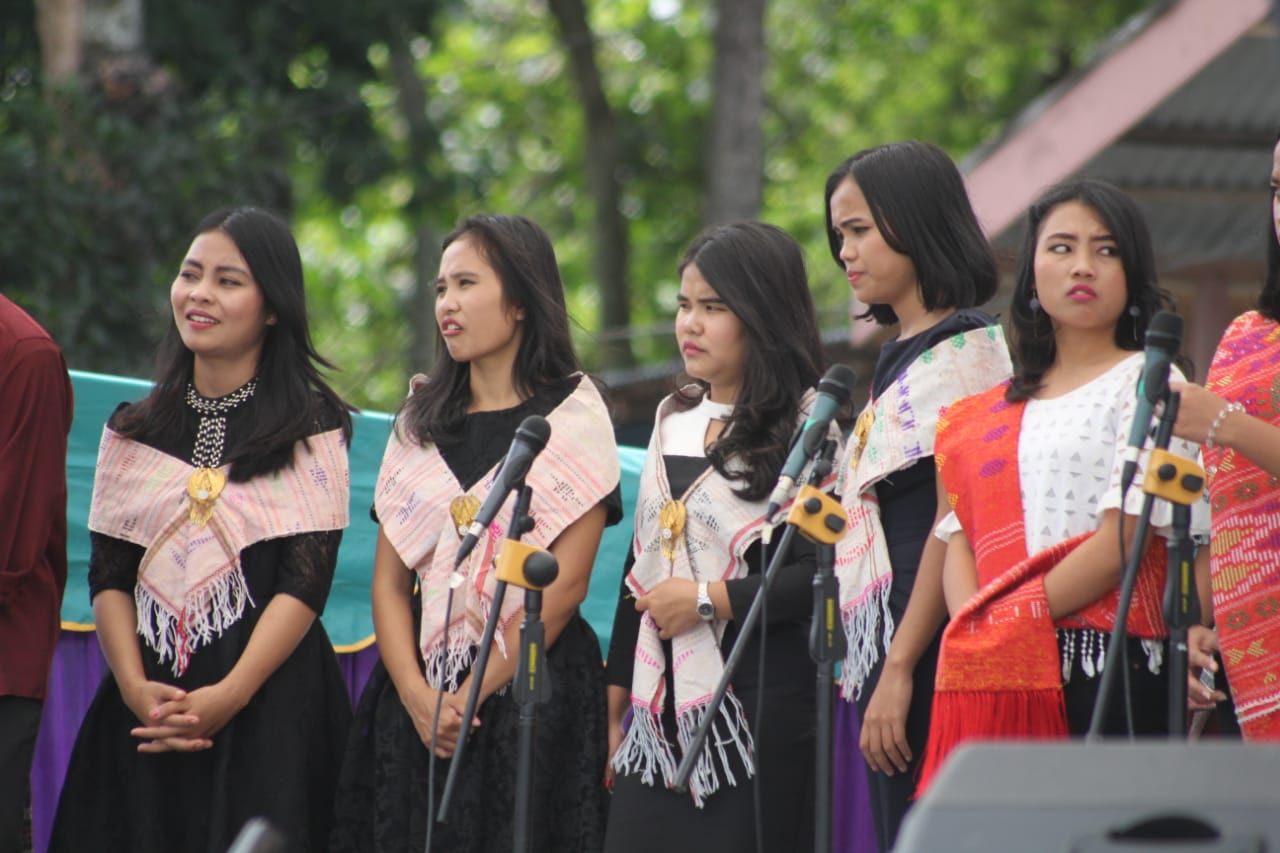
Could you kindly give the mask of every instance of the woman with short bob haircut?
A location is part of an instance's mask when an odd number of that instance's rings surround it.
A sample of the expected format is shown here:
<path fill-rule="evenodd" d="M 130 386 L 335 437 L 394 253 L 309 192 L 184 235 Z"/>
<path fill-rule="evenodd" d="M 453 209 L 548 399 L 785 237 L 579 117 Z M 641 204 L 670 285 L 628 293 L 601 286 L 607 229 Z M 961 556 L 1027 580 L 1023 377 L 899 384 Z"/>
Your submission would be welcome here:
<path fill-rule="evenodd" d="M 974 214 L 961 175 L 945 152 L 930 143 L 906 141 L 868 148 L 846 159 L 827 177 L 824 204 L 828 242 L 833 259 L 843 268 L 840 256 L 842 238 L 832 219 L 831 198 L 843 182 L 852 181 L 862 190 L 876 225 L 887 244 L 896 252 L 911 258 L 919 287 L 919 302 L 926 311 L 973 308 L 984 304 L 995 295 L 999 279 L 995 258 Z M 868 304 L 867 315 L 883 326 L 898 322 L 892 304 Z"/>
<path fill-rule="evenodd" d="M 837 751 L 850 757 L 836 762 L 836 795 L 847 801 L 857 798 L 863 769 L 852 746 L 841 752 L 856 731 L 870 791 L 878 847 L 890 850 L 911 800 L 916 762 L 925 745 L 939 632 L 946 618 L 941 585 L 942 547 L 931 542 L 929 525 L 947 505 L 938 499 L 933 462 L 934 427 L 940 410 L 959 397 L 981 391 L 1009 376 L 1008 349 L 995 319 L 976 308 L 996 293 L 997 264 L 977 221 L 958 170 L 946 154 L 931 144 L 910 141 L 885 144 L 856 153 L 838 166 L 826 180 L 824 212 L 832 256 L 844 272 L 855 297 L 869 307 L 863 315 L 883 325 L 898 323 L 898 334 L 882 346 L 871 383 L 870 400 L 860 416 L 840 469 L 842 498 L 851 528 L 836 548 L 843 620 L 849 643 L 837 713 Z M 857 847 L 863 835 L 850 808 L 837 808 L 834 834 L 837 850 Z"/>

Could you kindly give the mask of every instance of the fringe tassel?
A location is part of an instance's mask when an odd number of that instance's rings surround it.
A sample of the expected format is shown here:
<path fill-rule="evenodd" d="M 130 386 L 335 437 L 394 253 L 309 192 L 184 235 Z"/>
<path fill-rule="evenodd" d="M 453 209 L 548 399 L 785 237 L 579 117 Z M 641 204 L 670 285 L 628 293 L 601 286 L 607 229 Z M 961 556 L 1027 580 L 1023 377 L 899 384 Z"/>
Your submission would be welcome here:
<path fill-rule="evenodd" d="M 750 778 L 754 773 L 754 744 L 741 704 L 733 693 L 729 691 L 720 707 L 717 718 L 712 722 L 702 753 L 695 762 L 689 781 L 689 788 L 697 807 L 702 808 L 707 797 L 718 791 L 721 785 L 720 772 L 730 785 L 738 785 L 733 774 L 726 747 L 734 746 Z M 694 733 L 705 718 L 707 708 L 706 704 L 693 707 L 677 716 L 678 736 L 682 751 L 686 751 Z"/>
<path fill-rule="evenodd" d="M 859 697 L 862 686 L 879 660 L 884 649 L 888 649 L 896 625 L 888 606 L 891 585 L 889 576 L 885 576 L 868 589 L 862 599 L 841 612 L 847 648 L 841 671 L 840 696 L 846 701 L 853 702 Z"/>
<path fill-rule="evenodd" d="M 1164 654 L 1164 641 L 1151 639 L 1142 639 L 1141 644 L 1147 656 L 1147 663 L 1149 672 L 1154 675 L 1159 675 L 1163 666 Z"/>
<path fill-rule="evenodd" d="M 631 724 L 613 759 L 613 767 L 618 773 L 627 775 L 640 774 L 642 783 L 653 787 L 656 774 L 660 772 L 664 786 L 669 788 L 673 783 L 677 767 L 672 749 L 662 732 L 660 718 L 645 705 L 633 704 Z"/>
<path fill-rule="evenodd" d="M 433 689 L 453 692 L 458 689 L 461 674 L 470 668 L 477 656 L 477 648 L 462 636 L 457 643 L 452 642 L 447 650 L 438 646 L 424 655 L 424 678 Z M 462 634 L 461 625 L 455 625 L 450 632 Z"/>
<path fill-rule="evenodd" d="M 172 658 L 171 671 L 178 677 L 187 670 L 192 653 L 211 641 L 242 617 L 246 605 L 255 606 L 241 570 L 225 571 L 197 589 L 189 591 L 180 614 L 168 610 L 145 583 L 135 587 L 135 604 L 139 634 L 157 654 L 161 663 Z"/>
<path fill-rule="evenodd" d="M 949 691 L 935 693 L 927 746 L 921 763 L 915 797 L 921 797 L 925 793 L 931 781 L 954 749 L 969 740 L 1005 740 L 1064 739 L 1069 736 L 1063 694 L 1059 688 L 1021 691 Z"/>

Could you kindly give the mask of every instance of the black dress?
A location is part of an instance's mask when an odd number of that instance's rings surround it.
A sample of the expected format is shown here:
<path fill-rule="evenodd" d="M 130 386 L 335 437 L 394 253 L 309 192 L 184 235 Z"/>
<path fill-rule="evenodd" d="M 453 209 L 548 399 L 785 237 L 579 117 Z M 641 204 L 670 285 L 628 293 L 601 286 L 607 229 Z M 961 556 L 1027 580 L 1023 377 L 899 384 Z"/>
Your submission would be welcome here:
<path fill-rule="evenodd" d="M 378 661 L 358 704 L 342 772 L 331 849 L 337 853 L 419 853 L 425 849 L 427 821 L 433 821 L 431 850 L 446 853 L 508 853 L 512 850 L 519 709 L 507 689 L 489 696 L 476 713 L 482 724 L 471 734 L 451 800 L 447 824 L 434 822 L 451 760 L 430 758 L 383 664 Z M 599 639 L 580 613 L 575 613 L 546 654 L 546 670 L 553 694 L 549 702 L 536 707 L 532 824 L 529 830 L 532 850 L 560 853 L 595 853 L 601 849 L 608 801 L 601 779 L 608 749 L 604 681 Z M 530 414 L 548 415 L 576 386 L 571 383 L 533 397 L 511 410 L 468 414 L 462 443 L 441 448 L 441 454 L 463 488 L 474 486 L 505 454 L 519 423 Z M 616 489 L 606 499 L 609 525 L 621 519 L 620 490 Z M 522 594 L 512 586 L 506 594 Z M 418 597 L 413 598 L 416 623 Z M 434 768 L 434 791 L 429 787 Z"/>
<path fill-rule="evenodd" d="M 639 775 L 617 775 L 610 812 L 606 853 L 736 853 L 812 850 L 815 793 L 816 669 L 809 653 L 808 638 L 812 612 L 815 548 L 797 535 L 789 557 L 771 583 L 763 622 L 746 641 L 741 662 L 730 683 L 747 717 L 755 747 L 757 775 L 749 778 L 734 748 L 727 748 L 736 785 L 725 782 L 697 809 L 690 795 L 667 790 L 659 777 L 656 785 L 644 785 Z M 640 621 L 629 587 L 622 584 L 609 651 L 608 684 L 630 689 Z M 749 611 L 762 582 L 762 568 L 773 555 L 758 541 L 746 551 L 748 575 L 725 583 L 733 613 L 740 619 Z M 709 463 L 705 457 L 665 456 L 664 461 L 672 494 L 683 494 Z M 678 746 L 672 674 L 668 666 L 663 726 L 678 762 L 683 754 Z M 738 622 L 729 621 L 721 643 L 721 654 L 727 656 L 738 638 Z M 671 661 L 671 642 L 663 641 L 667 659 Z M 757 848 L 757 822 L 761 828 L 763 845 Z M 762 809 L 758 815 L 755 805 L 757 788 Z M 623 572 L 624 578 L 634 560 L 629 557 Z"/>
<path fill-rule="evenodd" d="M 351 715 L 345 684 L 329 639 L 318 618 L 292 653 L 213 740 L 211 749 L 192 753 L 140 754 L 130 729 L 140 724 L 125 703 L 110 672 L 105 676 L 79 731 L 59 802 L 49 849 L 52 853 L 198 851 L 225 853 L 246 820 L 261 815 L 288 838 L 288 851 L 320 851 L 326 849 L 339 764 Z M 192 654 L 188 669 L 178 678 L 147 644 L 139 642 L 147 678 L 190 690 L 220 681 L 238 661 L 266 605 L 275 594 L 293 595 L 319 614 L 324 608 L 335 568 L 341 531 L 322 531 L 254 543 L 241 551 L 241 564 L 252 600 L 241 618 Z M 94 532 L 89 570 L 90 593 L 116 589 L 133 594 L 142 547 Z M 157 450 L 190 460 L 199 420 L 191 411 L 180 433 L 153 443 Z M 229 453 L 246 420 L 253 418 L 254 397 L 227 415 L 227 449 Z M 316 433 L 338 427 L 338 415 L 332 411 L 318 420 Z"/>
<path fill-rule="evenodd" d="M 915 581 L 922 553 L 936 517 L 936 473 L 934 457 L 928 456 L 874 484 L 892 570 L 888 607 L 896 625 L 901 625 Z M 906 736 L 913 755 L 906 772 L 891 776 L 866 768 L 879 849 L 885 852 L 893 847 L 901 824 L 914 799 L 918 766 L 928 737 L 937 664 L 942 631 L 941 625 L 921 654 L 912 673 L 913 690 L 906 723 Z M 922 354 L 952 336 L 994 324 L 994 319 L 984 312 L 968 309 L 957 311 L 929 329 L 908 339 L 890 341 L 882 345 L 872 383 L 872 398 L 879 398 Z M 867 676 L 856 703 L 861 724 L 884 668 L 885 648 L 879 648 L 877 662 Z"/>

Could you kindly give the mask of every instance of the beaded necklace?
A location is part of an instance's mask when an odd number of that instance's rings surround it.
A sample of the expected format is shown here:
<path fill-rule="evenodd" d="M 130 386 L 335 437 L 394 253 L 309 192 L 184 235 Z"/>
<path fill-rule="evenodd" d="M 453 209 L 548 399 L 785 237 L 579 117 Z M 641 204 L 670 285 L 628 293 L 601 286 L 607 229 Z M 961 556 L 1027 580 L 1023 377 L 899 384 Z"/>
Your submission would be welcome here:
<path fill-rule="evenodd" d="M 191 501 L 190 520 L 200 526 L 205 526 L 212 514 L 214 504 L 225 486 L 226 476 L 220 469 L 225 443 L 227 414 L 254 395 L 257 382 L 256 376 L 236 391 L 223 397 L 213 399 L 201 396 L 190 382 L 187 387 L 186 404 L 201 415 L 191 461 L 196 469 L 189 477 L 187 491 Z"/>

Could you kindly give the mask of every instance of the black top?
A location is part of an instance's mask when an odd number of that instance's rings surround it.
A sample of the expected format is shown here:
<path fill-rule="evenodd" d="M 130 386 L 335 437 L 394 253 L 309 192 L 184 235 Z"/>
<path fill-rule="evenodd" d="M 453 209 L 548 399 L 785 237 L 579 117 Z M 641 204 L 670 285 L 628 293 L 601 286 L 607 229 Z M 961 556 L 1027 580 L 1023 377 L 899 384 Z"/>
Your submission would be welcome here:
<path fill-rule="evenodd" d="M 937 507 L 934 458 L 929 455 L 879 481 L 875 486 L 893 574 L 890 595 L 890 610 L 896 622 L 900 622 L 914 584 L 923 547 L 932 529 Z M 881 396 L 921 354 L 954 335 L 993 325 L 996 321 L 989 315 L 974 308 L 957 311 L 924 332 L 905 339 L 894 339 L 882 345 L 872 383 L 873 399 Z"/>

